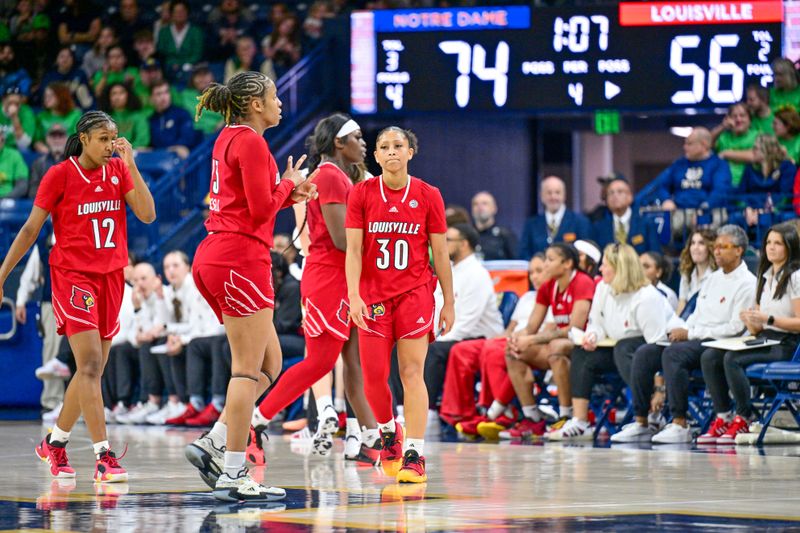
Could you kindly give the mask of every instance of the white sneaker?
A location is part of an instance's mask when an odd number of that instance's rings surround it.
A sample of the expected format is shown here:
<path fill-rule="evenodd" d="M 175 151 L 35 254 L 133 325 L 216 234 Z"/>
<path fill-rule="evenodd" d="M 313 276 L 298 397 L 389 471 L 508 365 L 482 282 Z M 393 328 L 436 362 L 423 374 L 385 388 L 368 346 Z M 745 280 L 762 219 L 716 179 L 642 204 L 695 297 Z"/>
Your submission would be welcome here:
<path fill-rule="evenodd" d="M 560 428 L 545 434 L 545 439 L 552 441 L 589 441 L 593 440 L 593 432 L 591 426 L 586 422 L 574 417 L 570 419 Z"/>
<path fill-rule="evenodd" d="M 654 434 L 659 432 L 667 426 L 667 422 L 664 416 L 659 412 L 657 413 L 649 413 L 647 418 L 648 424 L 653 431 Z"/>
<path fill-rule="evenodd" d="M 124 417 L 117 417 L 118 422 L 125 424 L 135 424 L 133 425 L 145 424 L 148 416 L 159 411 L 159 406 L 148 401 L 144 403 L 140 403 L 135 407 Z"/>
<path fill-rule="evenodd" d="M 675 423 L 670 423 L 660 432 L 653 436 L 652 442 L 656 444 L 678 444 L 691 443 L 693 439 L 692 430 L 688 427 L 685 428 Z"/>
<path fill-rule="evenodd" d="M 116 422 L 116 418 L 113 411 L 110 409 L 106 407 L 104 407 L 104 411 L 105 419 L 106 424 L 115 424 Z"/>
<path fill-rule="evenodd" d="M 651 425 L 643 426 L 637 422 L 633 422 L 625 425 L 620 431 L 611 436 L 610 441 L 613 443 L 628 443 L 651 442 L 653 436 L 656 432 Z"/>
<path fill-rule="evenodd" d="M 186 405 L 182 402 L 167 402 L 163 407 L 156 412 L 146 417 L 146 423 L 154 425 L 166 425 L 166 420 L 177 417 L 183 414 L 186 409 Z"/>
<path fill-rule="evenodd" d="M 359 435 L 350 434 L 346 436 L 345 440 L 344 455 L 345 460 L 355 460 L 358 458 L 361 448 L 362 441 Z"/>
<path fill-rule="evenodd" d="M 210 488 L 214 489 L 218 479 L 223 471 L 224 463 L 225 443 L 219 444 L 215 443 L 209 432 L 206 432 L 184 448 L 184 454 L 187 460 L 199 470 L 200 476 L 203 480 Z"/>
<path fill-rule="evenodd" d="M 57 419 L 61 411 L 63 406 L 63 402 L 57 405 L 53 410 L 46 412 L 42 414 L 42 422 L 48 424 L 53 424 Z"/>
<path fill-rule="evenodd" d="M 338 429 L 338 413 L 331 407 L 325 409 L 325 412 L 320 414 L 318 427 L 316 432 L 313 437 L 313 451 L 316 455 L 325 456 L 329 455 L 333 447 L 333 436 Z"/>
<path fill-rule="evenodd" d="M 35 370 L 35 374 L 36 378 L 41 380 L 58 378 L 63 379 L 67 379 L 71 377 L 71 372 L 68 366 L 56 358 L 54 358 L 49 361 Z"/>
<path fill-rule="evenodd" d="M 433 410 L 428 410 L 427 420 L 425 432 L 425 439 L 438 439 L 441 435 L 441 421 L 437 411 Z"/>
<path fill-rule="evenodd" d="M 222 501 L 232 502 L 247 501 L 274 501 L 284 499 L 286 495 L 285 490 L 277 487 L 267 487 L 260 484 L 253 480 L 246 468 L 242 468 L 238 473 L 236 477 L 231 477 L 226 473 L 222 473 L 216 483 L 213 492 L 214 497 Z"/>
<path fill-rule="evenodd" d="M 122 402 L 118 402 L 114 408 L 112 412 L 113 412 L 114 418 L 116 423 L 120 423 L 119 421 L 119 417 L 124 417 L 128 415 L 130 411 L 126 405 Z"/>

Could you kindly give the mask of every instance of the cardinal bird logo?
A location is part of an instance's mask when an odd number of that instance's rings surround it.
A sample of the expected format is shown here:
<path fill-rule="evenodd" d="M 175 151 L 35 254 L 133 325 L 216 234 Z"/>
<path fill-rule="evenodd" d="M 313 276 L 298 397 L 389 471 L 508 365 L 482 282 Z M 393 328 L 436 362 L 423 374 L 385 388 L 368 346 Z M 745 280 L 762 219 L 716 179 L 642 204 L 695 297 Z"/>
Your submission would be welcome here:
<path fill-rule="evenodd" d="M 75 286 L 72 287 L 71 305 L 77 309 L 84 311 L 88 313 L 91 307 L 95 306 L 95 301 L 90 292 Z"/>
<path fill-rule="evenodd" d="M 370 308 L 370 316 L 374 319 L 378 317 L 382 316 L 386 313 L 385 306 L 381 303 L 377 304 L 372 304 Z"/>
<path fill-rule="evenodd" d="M 339 308 L 337 312 L 337 319 L 345 325 L 349 325 L 349 313 L 350 311 L 349 304 L 343 300 L 342 300 Z"/>

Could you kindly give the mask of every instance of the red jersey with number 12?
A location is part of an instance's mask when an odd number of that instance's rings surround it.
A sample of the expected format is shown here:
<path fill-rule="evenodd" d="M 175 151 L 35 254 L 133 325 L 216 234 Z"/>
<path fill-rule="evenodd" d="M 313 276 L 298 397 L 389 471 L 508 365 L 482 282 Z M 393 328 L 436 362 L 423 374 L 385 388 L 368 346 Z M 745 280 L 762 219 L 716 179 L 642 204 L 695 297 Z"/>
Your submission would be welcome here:
<path fill-rule="evenodd" d="M 42 179 L 33 204 L 51 213 L 55 236 L 55 244 L 49 256 L 49 264 L 62 269 L 103 274 L 127 267 L 128 261 L 125 194 L 135 187 L 127 167 L 121 159 L 113 158 L 104 166 L 91 170 L 81 167 L 77 157 L 72 157 L 51 167 Z"/>
<path fill-rule="evenodd" d="M 289 180 L 281 180 L 277 165 L 264 138 L 248 125 L 234 125 L 224 127 L 214 144 L 212 155 L 211 181 L 209 203 L 209 217 L 205 223 L 208 232 L 229 232 L 242 234 L 261 240 L 268 248 L 272 248 L 275 217 L 280 209 L 291 204 L 290 196 L 295 185 Z"/>
<path fill-rule="evenodd" d="M 429 282 L 433 276 L 428 253 L 429 233 L 445 233 L 447 228 L 443 200 L 439 189 L 411 176 L 405 188 L 398 190 L 393 190 L 385 186 L 381 176 L 357 184 L 353 187 L 348 200 L 346 220 L 346 227 L 364 230 L 360 294 L 366 304 L 376 303 L 410 291 Z"/>

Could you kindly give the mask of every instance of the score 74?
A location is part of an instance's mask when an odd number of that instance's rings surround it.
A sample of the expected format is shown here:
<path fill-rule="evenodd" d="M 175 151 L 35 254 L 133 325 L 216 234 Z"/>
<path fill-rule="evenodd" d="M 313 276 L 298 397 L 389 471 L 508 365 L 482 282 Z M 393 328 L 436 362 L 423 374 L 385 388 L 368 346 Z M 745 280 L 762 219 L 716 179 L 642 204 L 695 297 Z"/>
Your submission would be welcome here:
<path fill-rule="evenodd" d="M 452 54 L 457 56 L 457 70 L 459 74 L 456 80 L 455 99 L 458 107 L 463 108 L 469 104 L 470 96 L 470 74 L 475 75 L 480 81 L 494 81 L 493 96 L 496 107 L 503 107 L 507 102 L 508 84 L 509 54 L 510 50 L 508 43 L 504 41 L 499 42 L 496 49 L 495 67 L 486 67 L 486 49 L 480 44 L 471 45 L 464 41 L 444 41 L 439 44 L 439 48 L 446 54 Z"/>

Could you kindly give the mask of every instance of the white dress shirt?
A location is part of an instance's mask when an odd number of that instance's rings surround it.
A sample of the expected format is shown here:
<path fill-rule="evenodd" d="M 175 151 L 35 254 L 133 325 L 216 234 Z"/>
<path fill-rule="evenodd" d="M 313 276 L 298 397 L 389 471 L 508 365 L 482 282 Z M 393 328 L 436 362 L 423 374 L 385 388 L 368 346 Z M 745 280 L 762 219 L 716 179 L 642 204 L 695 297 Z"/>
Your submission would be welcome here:
<path fill-rule="evenodd" d="M 675 292 L 671 288 L 661 281 L 655 287 L 664 294 L 661 296 L 666 298 L 669 304 L 673 310 L 676 310 L 678 305 L 678 297 Z"/>
<path fill-rule="evenodd" d="M 134 309 L 132 296 L 133 290 L 129 284 L 125 282 L 123 297 L 119 314 L 120 329 L 116 335 L 112 339 L 111 345 L 116 346 L 128 342 L 132 345 L 136 345 L 136 314 Z"/>
<path fill-rule="evenodd" d="M 698 277 L 698 272 L 696 267 L 695 267 L 688 278 L 685 276 L 681 276 L 679 288 L 679 299 L 687 301 L 697 292 L 698 292 L 707 281 L 709 277 L 713 272 L 710 268 L 706 269 L 702 277 Z"/>
<path fill-rule="evenodd" d="M 16 307 L 24 307 L 30 299 L 37 288 L 41 285 L 42 273 L 42 263 L 39 252 L 38 246 L 33 246 L 30 254 L 20 278 L 16 299 Z"/>
<path fill-rule="evenodd" d="M 784 295 L 779 299 L 774 299 L 775 289 L 780 278 L 776 278 L 772 273 L 771 268 L 762 275 L 765 279 L 760 300 L 759 307 L 761 311 L 769 316 L 780 317 L 795 317 L 791 301 L 800 298 L 800 270 L 793 272 L 790 277 Z M 788 332 L 788 330 L 765 324 L 763 328 L 781 332 Z"/>
<path fill-rule="evenodd" d="M 490 274 L 478 260 L 475 254 L 471 254 L 453 266 L 453 286 L 455 302 L 455 322 L 450 332 L 437 338 L 437 341 L 459 341 L 469 338 L 491 338 L 500 335 L 503 331 L 503 323 L 497 304 L 497 297 Z M 436 302 L 443 302 L 441 287 L 437 285 L 436 294 Z M 438 313 L 434 323 L 438 324 Z"/>
<path fill-rule="evenodd" d="M 566 211 L 566 206 L 562 205 L 555 213 L 551 213 L 545 210 L 545 214 L 546 222 L 548 229 L 553 226 L 557 230 L 560 226 Z"/>
<path fill-rule="evenodd" d="M 196 338 L 224 334 L 224 328 L 217 319 L 213 311 L 195 285 L 192 275 L 189 273 L 179 288 L 168 286 L 164 288 L 164 301 L 169 319 L 167 325 L 168 334 L 178 335 L 184 346 Z M 174 305 L 175 298 L 181 303 L 181 322 L 176 321 Z"/>
<path fill-rule="evenodd" d="M 634 292 L 615 294 L 609 285 L 601 281 L 597 287 L 590 312 L 586 333 L 594 333 L 598 342 L 607 338 L 619 340 L 643 336 L 646 343 L 654 343 L 666 339 L 666 330 L 668 315 L 664 308 L 669 304 L 653 285 L 648 285 Z"/>
<path fill-rule="evenodd" d="M 623 215 L 619 216 L 615 214 L 613 216 L 613 230 L 615 234 L 620 223 L 622 224 L 625 230 L 626 235 L 630 233 L 630 223 L 632 212 L 630 206 Z"/>
<path fill-rule="evenodd" d="M 161 298 L 153 291 L 148 297 L 143 299 L 140 309 L 135 314 L 135 326 L 136 332 L 145 332 L 150 330 L 159 325 L 164 326 L 168 323 L 168 315 L 166 306 Z"/>
<path fill-rule="evenodd" d="M 700 289 L 695 310 L 686 321 L 686 326 L 689 340 L 716 339 L 732 337 L 738 335 L 746 328 L 739 316 L 741 310 L 752 307 L 755 299 L 756 278 L 748 269 L 743 260 L 738 267 L 726 275 L 721 268 L 711 274 L 704 286 Z"/>

